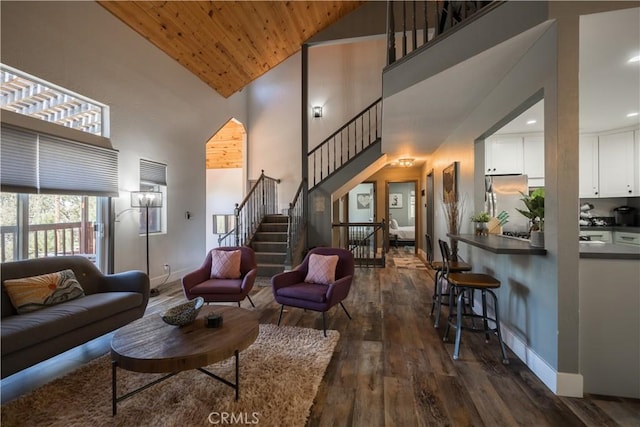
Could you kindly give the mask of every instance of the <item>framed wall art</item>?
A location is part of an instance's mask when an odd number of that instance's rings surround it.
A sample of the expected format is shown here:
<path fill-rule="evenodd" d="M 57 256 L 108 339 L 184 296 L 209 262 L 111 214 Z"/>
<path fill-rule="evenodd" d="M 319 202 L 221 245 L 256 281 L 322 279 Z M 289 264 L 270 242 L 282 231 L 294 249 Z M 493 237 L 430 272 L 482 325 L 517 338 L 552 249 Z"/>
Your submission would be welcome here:
<path fill-rule="evenodd" d="M 458 162 L 453 162 L 452 164 L 443 169 L 443 201 L 446 203 L 454 202 L 458 200 L 457 181 L 458 166 Z"/>
<path fill-rule="evenodd" d="M 389 208 L 396 209 L 404 208 L 403 207 L 403 194 L 401 193 L 390 193 L 389 196 Z"/>
<path fill-rule="evenodd" d="M 369 209 L 371 204 L 371 195 L 367 193 L 359 193 L 356 195 L 357 205 L 357 209 Z"/>

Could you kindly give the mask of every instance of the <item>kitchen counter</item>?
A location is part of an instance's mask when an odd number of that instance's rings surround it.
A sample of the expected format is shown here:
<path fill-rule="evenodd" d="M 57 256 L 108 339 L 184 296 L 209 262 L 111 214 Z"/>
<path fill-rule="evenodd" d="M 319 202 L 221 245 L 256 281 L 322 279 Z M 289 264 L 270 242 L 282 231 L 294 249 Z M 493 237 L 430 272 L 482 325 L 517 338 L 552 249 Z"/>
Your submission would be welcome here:
<path fill-rule="evenodd" d="M 531 246 L 528 240 L 504 237 L 500 235 L 492 234 L 487 236 L 465 235 L 460 235 L 446 234 L 451 238 L 488 251 L 498 254 L 511 254 L 534 255 L 544 255 L 547 253 L 546 249 Z"/>
<path fill-rule="evenodd" d="M 584 241 L 580 243 L 580 258 L 616 259 L 623 259 L 640 260 L 640 246 L 636 246 L 621 244 L 616 244 Z"/>
<path fill-rule="evenodd" d="M 636 226 L 580 226 L 580 230 L 591 231 L 616 231 L 623 232 L 640 233 L 640 227 Z"/>

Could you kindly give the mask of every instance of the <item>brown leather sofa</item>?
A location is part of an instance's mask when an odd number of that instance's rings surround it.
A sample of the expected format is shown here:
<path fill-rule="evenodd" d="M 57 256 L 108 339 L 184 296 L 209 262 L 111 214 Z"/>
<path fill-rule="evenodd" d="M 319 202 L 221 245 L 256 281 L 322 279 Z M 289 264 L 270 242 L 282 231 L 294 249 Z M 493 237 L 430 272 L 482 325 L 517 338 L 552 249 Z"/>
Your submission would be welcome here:
<path fill-rule="evenodd" d="M 140 271 L 132 271 L 109 275 L 103 275 L 87 258 L 76 256 L 66 256 L 34 259 L 0 264 L 1 281 L 12 279 L 34 276 L 72 269 L 86 296 L 29 313 L 17 314 L 3 286 L 1 300 L 0 342 L 1 360 L 1 377 L 4 378 L 17 372 L 121 327 L 143 316 L 149 299 L 149 280 L 146 274 Z"/>

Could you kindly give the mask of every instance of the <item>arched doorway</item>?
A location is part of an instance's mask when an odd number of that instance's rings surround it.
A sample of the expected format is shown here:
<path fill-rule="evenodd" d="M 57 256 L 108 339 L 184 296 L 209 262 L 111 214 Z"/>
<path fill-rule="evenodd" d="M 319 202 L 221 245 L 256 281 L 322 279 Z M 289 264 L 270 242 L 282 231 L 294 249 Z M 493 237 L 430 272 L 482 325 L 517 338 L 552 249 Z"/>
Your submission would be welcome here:
<path fill-rule="evenodd" d="M 240 203 L 245 193 L 246 145 L 246 131 L 244 125 L 235 118 L 231 118 L 206 143 L 206 250 L 219 246 L 218 241 L 219 234 L 213 234 L 213 215 L 229 215 L 233 214 L 235 203 Z"/>

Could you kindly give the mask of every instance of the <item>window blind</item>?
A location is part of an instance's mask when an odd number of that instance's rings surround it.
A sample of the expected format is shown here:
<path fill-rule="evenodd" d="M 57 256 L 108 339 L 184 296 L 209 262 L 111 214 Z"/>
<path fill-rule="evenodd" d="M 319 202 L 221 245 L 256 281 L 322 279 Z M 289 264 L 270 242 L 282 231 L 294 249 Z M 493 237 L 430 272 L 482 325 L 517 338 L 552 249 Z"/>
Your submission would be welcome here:
<path fill-rule="evenodd" d="M 143 159 L 140 159 L 140 181 L 144 183 L 160 185 L 167 186 L 166 177 L 166 172 L 167 166 L 164 164 Z"/>
<path fill-rule="evenodd" d="M 0 176 L 2 191 L 39 193 L 88 195 L 110 197 L 118 197 L 118 151 L 99 147 L 16 128 L 2 126 L 2 134 L 0 140 L 0 149 L 2 172 Z M 5 174 L 5 162 L 8 167 Z"/>
<path fill-rule="evenodd" d="M 37 192 L 38 184 L 37 158 L 38 136 L 36 133 L 18 130 L 7 126 L 2 126 L 0 130 L 0 189 L 4 192 L 24 193 L 29 192 Z"/>
<path fill-rule="evenodd" d="M 71 194 L 101 196 L 118 196 L 118 159 L 116 151 L 103 148 L 41 135 L 39 142 L 39 166 L 40 192 L 51 194 Z"/>

